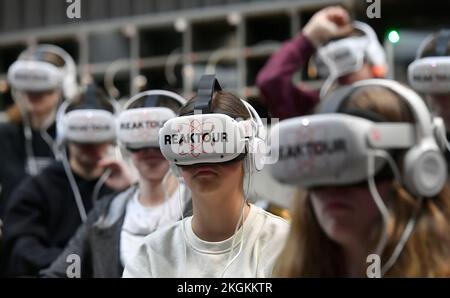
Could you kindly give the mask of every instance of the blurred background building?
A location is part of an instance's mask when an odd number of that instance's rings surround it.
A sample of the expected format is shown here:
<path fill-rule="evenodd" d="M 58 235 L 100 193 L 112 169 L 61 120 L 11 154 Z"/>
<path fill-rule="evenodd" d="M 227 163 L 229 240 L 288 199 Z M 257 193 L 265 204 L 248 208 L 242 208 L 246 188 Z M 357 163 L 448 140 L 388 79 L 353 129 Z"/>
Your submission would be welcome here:
<path fill-rule="evenodd" d="M 189 97 L 195 89 L 195 82 L 203 72 L 216 72 L 226 87 L 247 98 L 257 105 L 259 92 L 254 86 L 256 74 L 273 51 L 285 40 L 293 37 L 317 10 L 331 4 L 340 4 L 348 8 L 354 18 L 367 22 L 376 28 L 380 40 L 386 40 L 389 35 L 394 43 L 397 35 L 388 33 L 396 29 L 401 40 L 388 46 L 394 61 L 393 76 L 400 80 L 405 80 L 404 67 L 412 60 L 419 42 L 428 32 L 450 24 L 448 14 L 450 1 L 392 0 L 380 0 L 381 19 L 369 19 L 366 14 L 367 7 L 375 0 L 292 0 L 288 1 L 268 0 L 79 0 L 81 7 L 81 19 L 70 19 L 65 12 L 73 0 L 0 0 L 0 109 L 2 110 L 12 103 L 10 98 L 6 81 L 6 73 L 9 66 L 24 48 L 35 43 L 53 43 L 66 49 L 76 60 L 81 76 L 90 75 L 115 98 L 126 98 L 141 89 L 162 88 L 177 91 Z M 317 87 L 321 81 L 307 75 L 306 70 L 297 77 Z"/>

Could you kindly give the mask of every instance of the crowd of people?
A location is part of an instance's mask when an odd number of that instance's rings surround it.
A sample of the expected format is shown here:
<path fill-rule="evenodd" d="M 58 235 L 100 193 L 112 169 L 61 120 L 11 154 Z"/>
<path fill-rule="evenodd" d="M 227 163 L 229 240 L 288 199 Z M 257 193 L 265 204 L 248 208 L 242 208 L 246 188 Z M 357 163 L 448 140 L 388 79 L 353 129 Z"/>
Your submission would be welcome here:
<path fill-rule="evenodd" d="M 351 20 L 347 11 L 339 6 L 330 6 L 317 12 L 293 39 L 285 42 L 270 58 L 257 75 L 256 82 L 271 117 L 281 119 L 279 123 L 267 127 L 250 103 L 221 87 L 219 78 L 209 73 L 201 76 L 195 97 L 188 99 L 168 90 L 147 90 L 132 96 L 122 108 L 91 81 L 78 86 L 75 62 L 63 49 L 53 45 L 38 45 L 26 49 L 8 69 L 8 81 L 20 116 L 0 125 L 0 230 L 0 275 L 8 277 L 67 277 L 72 255 L 80 260 L 78 277 L 368 277 L 368 255 L 380 259 L 379 277 L 450 277 L 450 191 L 448 180 L 450 113 L 450 29 L 440 29 L 426 38 L 418 49 L 416 59 L 408 67 L 408 85 L 388 79 L 386 55 L 373 29 L 367 24 Z M 255 174 L 266 167 L 276 181 L 299 189 L 287 220 L 259 207 L 249 195 Z M 293 75 L 311 63 L 325 80 L 319 91 L 293 84 Z M 268 154 L 278 157 L 276 162 L 269 162 Z"/>

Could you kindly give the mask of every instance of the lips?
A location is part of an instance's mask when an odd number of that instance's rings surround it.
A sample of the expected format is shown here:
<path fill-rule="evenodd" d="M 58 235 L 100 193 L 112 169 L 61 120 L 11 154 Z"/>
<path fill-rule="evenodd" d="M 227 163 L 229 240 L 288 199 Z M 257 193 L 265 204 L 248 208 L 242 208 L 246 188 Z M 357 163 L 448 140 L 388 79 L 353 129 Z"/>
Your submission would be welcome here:
<path fill-rule="evenodd" d="M 325 207 L 324 206 L 325 211 L 335 211 L 344 210 L 348 210 L 352 209 L 350 205 L 339 200 L 328 200 L 330 201 L 326 202 Z"/>
<path fill-rule="evenodd" d="M 194 176 L 200 176 L 213 175 L 217 173 L 211 169 L 213 168 L 208 167 L 204 166 L 206 167 L 201 166 L 203 167 L 198 167 L 194 173 L 193 177 Z"/>
<path fill-rule="evenodd" d="M 149 150 L 143 150 L 140 152 L 137 153 L 140 154 L 140 159 L 147 161 L 159 161 L 164 160 L 164 158 L 160 152 L 156 152 Z"/>
<path fill-rule="evenodd" d="M 28 98 L 28 101 L 32 103 L 37 103 L 43 101 L 41 97 L 31 97 L 33 98 Z"/>
<path fill-rule="evenodd" d="M 140 160 L 148 166 L 151 167 L 157 167 L 164 163 L 165 159 L 162 159 L 157 157 L 151 156 L 152 157 L 147 157 Z"/>

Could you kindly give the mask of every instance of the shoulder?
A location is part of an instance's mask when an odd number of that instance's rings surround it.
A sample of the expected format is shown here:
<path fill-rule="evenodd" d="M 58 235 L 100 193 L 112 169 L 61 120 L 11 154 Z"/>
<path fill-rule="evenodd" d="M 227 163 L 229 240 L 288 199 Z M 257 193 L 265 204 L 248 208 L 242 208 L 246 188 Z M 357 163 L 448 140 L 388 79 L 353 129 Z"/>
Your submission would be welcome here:
<path fill-rule="evenodd" d="M 59 177 L 66 179 L 66 176 L 62 162 L 58 161 L 53 161 L 39 173 L 36 177 L 46 177 L 50 176 Z"/>
<path fill-rule="evenodd" d="M 135 191 L 137 186 L 133 185 L 128 188 L 120 192 L 116 192 L 108 194 L 102 197 L 96 202 L 92 211 L 91 212 L 96 214 L 98 221 L 94 224 L 100 228 L 106 228 L 110 227 L 123 217 L 126 211 L 126 207 L 132 195 Z"/>
<path fill-rule="evenodd" d="M 257 217 L 264 220 L 264 224 L 267 225 L 271 225 L 276 226 L 282 228 L 289 228 L 289 223 L 284 219 L 265 210 L 260 207 L 253 205 L 251 207 L 256 209 L 255 212 L 257 213 Z"/>
<path fill-rule="evenodd" d="M 174 245 L 180 245 L 180 240 L 184 238 L 182 226 L 186 219 L 185 220 L 181 220 L 156 230 L 156 231 L 145 237 L 143 241 L 143 245 L 147 247 L 151 251 L 156 253 L 159 252 L 163 252 L 167 250 Z"/>
<path fill-rule="evenodd" d="M 184 236 L 184 232 L 182 226 L 186 219 L 171 224 L 165 227 L 158 229 L 149 235 L 144 238 L 141 245 L 140 254 L 141 254 L 153 259 L 156 258 L 160 261 L 166 260 L 170 263 L 179 254 L 179 250 L 183 248 L 183 244 L 185 240 Z"/>
<path fill-rule="evenodd" d="M 22 142 L 21 138 L 23 138 L 23 133 L 20 125 L 13 123 L 8 122 L 6 123 L 0 123 L 0 143 L 2 150 L 6 150 L 4 149 L 11 146 L 11 144 L 15 144 L 19 142 Z"/>
<path fill-rule="evenodd" d="M 42 186 L 46 191 L 51 191 L 48 186 L 60 185 L 60 183 L 64 183 L 67 179 L 66 172 L 65 174 L 64 168 L 61 162 L 57 161 L 53 161 L 46 167 L 37 175 L 30 178 L 35 183 Z"/>
<path fill-rule="evenodd" d="M 289 230 L 289 225 L 287 221 L 278 216 L 272 214 L 264 210 L 259 207 L 253 206 L 256 210 L 257 214 L 257 231 L 256 242 L 260 242 L 256 247 L 262 248 L 259 252 L 260 256 L 260 269 L 262 270 L 259 274 L 265 277 L 270 277 L 272 274 L 273 267 L 277 260 L 284 246 L 288 236 Z"/>
<path fill-rule="evenodd" d="M 42 170 L 42 172 L 35 176 L 28 176 L 21 181 L 12 193 L 12 197 L 20 196 L 41 197 L 44 199 L 45 195 L 42 194 L 49 194 L 55 191 L 55 185 L 60 185 L 66 178 L 62 165 L 58 162 L 52 162 L 49 166 Z"/>
<path fill-rule="evenodd" d="M 252 208 L 255 208 L 256 216 L 257 223 L 260 225 L 263 236 L 270 238 L 274 240 L 284 240 L 287 235 L 289 231 L 290 226 L 288 222 L 284 219 L 280 217 L 268 212 L 257 206 L 252 205 Z"/>
<path fill-rule="evenodd" d="M 4 123 L 0 123 L 0 134 L 2 137 L 6 135 L 13 135 L 18 133 L 19 131 L 20 133 L 20 127 L 18 124 L 10 122 L 6 122 Z"/>
<path fill-rule="evenodd" d="M 182 230 L 181 225 L 183 221 L 179 221 L 168 226 L 157 230 L 144 238 L 136 254 L 126 265 L 123 275 L 123 277 L 159 277 L 163 272 L 169 268 L 176 268 L 178 260 L 179 250 L 184 249 Z"/>

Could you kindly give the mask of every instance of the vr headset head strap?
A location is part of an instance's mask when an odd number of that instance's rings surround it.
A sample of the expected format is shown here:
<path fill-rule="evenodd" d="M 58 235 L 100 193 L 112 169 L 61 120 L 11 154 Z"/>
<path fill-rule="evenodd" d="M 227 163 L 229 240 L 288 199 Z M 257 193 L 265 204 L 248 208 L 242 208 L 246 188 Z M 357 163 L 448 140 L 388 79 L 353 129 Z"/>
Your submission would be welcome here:
<path fill-rule="evenodd" d="M 210 113 L 210 103 L 212 99 L 214 92 L 222 90 L 222 88 L 219 83 L 215 76 L 216 75 L 203 75 L 200 80 L 198 88 L 197 97 L 194 106 L 194 113 L 199 110 L 203 114 Z"/>
<path fill-rule="evenodd" d="M 450 40 L 450 29 L 443 29 L 437 34 L 436 45 L 435 50 L 436 56 L 446 56 L 448 44 Z"/>

